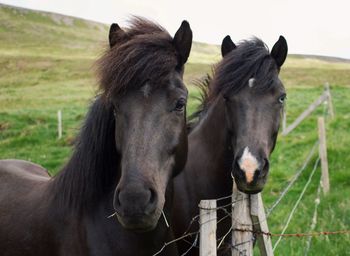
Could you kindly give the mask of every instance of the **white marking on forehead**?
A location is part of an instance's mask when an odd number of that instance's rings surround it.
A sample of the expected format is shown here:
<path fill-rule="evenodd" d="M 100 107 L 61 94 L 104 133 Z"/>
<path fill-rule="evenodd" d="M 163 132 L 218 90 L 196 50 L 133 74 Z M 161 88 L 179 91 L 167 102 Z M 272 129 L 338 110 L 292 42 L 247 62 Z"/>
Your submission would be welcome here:
<path fill-rule="evenodd" d="M 144 97 L 148 98 L 147 97 L 150 95 L 151 89 L 151 87 L 149 83 L 147 83 L 141 87 L 140 90 L 142 93 L 143 91 Z"/>
<path fill-rule="evenodd" d="M 248 85 L 251 89 L 255 84 L 255 78 L 250 78 L 248 82 Z"/>
<path fill-rule="evenodd" d="M 245 172 L 246 179 L 248 183 L 252 182 L 253 180 L 255 171 L 259 168 L 259 164 L 258 161 L 254 155 L 250 152 L 248 147 L 245 147 L 242 157 L 238 160 L 238 163 L 241 170 Z"/>

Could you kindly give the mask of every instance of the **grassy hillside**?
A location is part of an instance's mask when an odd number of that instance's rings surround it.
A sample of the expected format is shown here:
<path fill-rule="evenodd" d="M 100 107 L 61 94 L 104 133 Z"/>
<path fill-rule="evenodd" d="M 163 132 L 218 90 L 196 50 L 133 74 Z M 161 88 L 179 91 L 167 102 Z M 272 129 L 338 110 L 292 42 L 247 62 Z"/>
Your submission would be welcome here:
<path fill-rule="evenodd" d="M 101 24 L 59 15 L 31 11 L 0 5 L 0 158 L 16 158 L 25 159 L 41 164 L 54 175 L 69 157 L 72 143 L 89 104 L 96 92 L 96 83 L 92 68 L 95 59 L 100 55 L 107 43 L 108 26 Z M 322 198 L 319 210 L 319 219 L 315 230 L 333 230 L 350 229 L 350 175 L 348 171 L 350 164 L 349 146 L 350 114 L 349 110 L 350 94 L 350 63 L 307 56 L 289 56 L 281 75 L 288 92 L 288 123 L 292 122 L 308 105 L 322 93 L 324 81 L 328 81 L 331 85 L 336 114 L 336 118 L 327 122 L 328 151 L 331 187 L 330 195 Z M 277 146 L 271 160 L 271 173 L 269 182 L 263 193 L 266 208 L 271 205 L 300 166 L 317 137 L 316 126 L 317 115 L 323 113 L 321 108 L 287 137 L 279 137 Z M 211 65 L 220 59 L 219 47 L 195 42 L 187 67 L 185 79 L 188 84 L 210 71 Z M 307 232 L 310 226 L 317 184 L 321 174 L 318 170 L 287 232 Z M 280 232 L 289 212 L 304 185 L 311 170 L 311 165 L 290 192 L 272 214 L 269 220 L 270 231 L 276 233 Z M 309 255 L 350 255 L 348 248 L 349 235 L 321 237 L 313 239 Z M 276 255 L 303 255 L 306 239 L 288 238 L 283 240 L 276 251 Z M 57 141 L 56 114 L 60 108 L 63 112 L 63 139 Z M 190 91 L 189 112 L 192 113 L 197 103 L 193 98 L 199 93 L 189 85 Z"/>

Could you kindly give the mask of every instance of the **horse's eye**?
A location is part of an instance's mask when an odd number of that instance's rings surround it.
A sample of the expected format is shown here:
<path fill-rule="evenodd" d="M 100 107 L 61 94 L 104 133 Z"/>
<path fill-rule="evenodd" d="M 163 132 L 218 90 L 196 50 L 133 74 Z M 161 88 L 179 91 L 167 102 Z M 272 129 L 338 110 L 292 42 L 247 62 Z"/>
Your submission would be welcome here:
<path fill-rule="evenodd" d="M 278 101 L 280 102 L 278 103 L 284 104 L 284 103 L 286 99 L 286 94 L 282 94 L 284 95 L 280 96 Z"/>
<path fill-rule="evenodd" d="M 176 103 L 174 110 L 180 112 L 182 112 L 184 109 L 186 105 L 186 100 L 184 98 L 180 98 L 182 99 L 179 99 Z"/>

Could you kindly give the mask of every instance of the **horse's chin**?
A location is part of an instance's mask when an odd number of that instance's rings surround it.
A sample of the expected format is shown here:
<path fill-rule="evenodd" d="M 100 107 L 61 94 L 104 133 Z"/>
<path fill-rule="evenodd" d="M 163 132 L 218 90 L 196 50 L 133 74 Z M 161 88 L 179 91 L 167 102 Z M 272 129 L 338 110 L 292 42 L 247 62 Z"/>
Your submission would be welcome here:
<path fill-rule="evenodd" d="M 256 194 L 260 193 L 263 189 L 258 189 L 250 190 L 245 188 L 241 188 L 237 186 L 238 190 L 246 194 Z"/>
<path fill-rule="evenodd" d="M 255 194 L 260 193 L 263 189 L 265 184 L 265 180 L 259 180 L 256 184 L 252 185 L 248 184 L 244 181 L 240 181 L 239 179 L 235 179 L 237 187 L 238 190 L 244 193 L 249 194 Z"/>
<path fill-rule="evenodd" d="M 121 216 L 117 215 L 118 220 L 122 226 L 124 228 L 131 231 L 138 233 L 142 233 L 151 231 L 155 229 L 158 223 L 160 216 L 160 214 L 152 214 L 152 215 L 132 216 Z"/>

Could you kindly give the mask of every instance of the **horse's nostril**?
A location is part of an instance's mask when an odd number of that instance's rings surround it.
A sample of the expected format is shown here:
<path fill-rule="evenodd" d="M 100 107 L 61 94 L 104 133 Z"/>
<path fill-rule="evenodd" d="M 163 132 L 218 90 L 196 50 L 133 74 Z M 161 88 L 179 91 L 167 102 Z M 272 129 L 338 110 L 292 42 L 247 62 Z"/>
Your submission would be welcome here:
<path fill-rule="evenodd" d="M 157 202 L 158 200 L 157 193 L 154 189 L 150 188 L 149 191 L 149 200 L 145 210 L 146 213 L 149 214 L 155 211 L 157 207 Z"/>
<path fill-rule="evenodd" d="M 113 203 L 113 207 L 115 211 L 119 211 L 117 210 L 121 207 L 120 198 L 120 190 L 121 189 L 117 188 L 114 193 Z"/>
<path fill-rule="evenodd" d="M 260 170 L 262 169 L 257 169 L 255 172 L 254 176 L 259 177 L 262 171 Z"/>
<path fill-rule="evenodd" d="M 151 188 L 138 187 L 134 186 L 122 189 L 117 188 L 114 195 L 113 204 L 115 211 L 123 215 L 151 214 L 156 210 L 158 202 L 158 195 L 156 189 Z"/>
<path fill-rule="evenodd" d="M 269 160 L 265 158 L 264 160 L 263 169 L 262 167 L 262 172 L 266 173 L 269 169 Z"/>
<path fill-rule="evenodd" d="M 152 204 L 156 201 L 156 197 L 157 197 L 156 193 L 154 189 L 149 189 L 150 191 L 150 198 L 149 203 Z"/>

